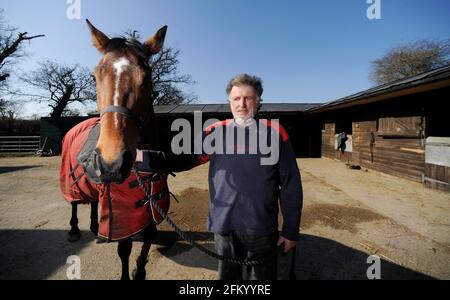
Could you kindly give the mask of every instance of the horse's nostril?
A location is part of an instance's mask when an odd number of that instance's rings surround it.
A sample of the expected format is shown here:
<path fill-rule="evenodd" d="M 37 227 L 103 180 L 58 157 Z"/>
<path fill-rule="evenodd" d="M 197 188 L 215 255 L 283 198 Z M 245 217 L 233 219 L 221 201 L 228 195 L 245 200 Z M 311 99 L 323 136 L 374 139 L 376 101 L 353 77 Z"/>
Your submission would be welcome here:
<path fill-rule="evenodd" d="M 95 148 L 92 155 L 93 155 L 93 165 L 95 170 L 97 170 L 97 172 L 102 172 L 103 174 L 103 171 L 109 169 L 108 167 L 109 167 L 108 165 L 103 158 L 101 151 L 97 148 Z"/>
<path fill-rule="evenodd" d="M 133 157 L 131 152 L 127 150 L 122 150 L 115 160 L 111 163 L 107 163 L 104 159 L 99 149 L 95 149 L 93 152 L 93 160 L 92 164 L 96 174 L 100 179 L 104 183 L 116 182 L 117 183 L 122 183 L 124 179 L 128 177 L 132 168 L 133 162 Z"/>

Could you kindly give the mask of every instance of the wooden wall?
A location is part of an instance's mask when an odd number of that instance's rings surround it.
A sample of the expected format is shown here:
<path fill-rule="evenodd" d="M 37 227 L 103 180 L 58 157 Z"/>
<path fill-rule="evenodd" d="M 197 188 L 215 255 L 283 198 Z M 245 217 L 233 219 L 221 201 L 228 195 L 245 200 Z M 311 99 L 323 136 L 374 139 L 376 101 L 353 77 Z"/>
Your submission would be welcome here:
<path fill-rule="evenodd" d="M 429 115 L 430 107 L 440 107 L 440 103 L 448 93 L 448 89 L 443 91 L 413 95 L 389 100 L 373 104 L 363 105 L 356 107 L 337 110 L 321 114 L 323 124 L 322 137 L 322 156 L 340 160 L 418 182 L 422 182 L 422 176 L 425 172 L 425 150 L 426 122 Z M 351 121 L 352 151 L 342 156 L 334 148 L 334 135 L 340 133 L 335 131 L 337 122 L 347 124 Z"/>
<path fill-rule="evenodd" d="M 326 123 L 324 124 L 324 128 L 322 131 L 322 147 L 321 152 L 322 150 L 322 156 L 330 158 L 334 158 L 336 154 L 336 150 L 334 150 L 334 142 L 335 128 L 335 124 L 333 123 Z"/>
<path fill-rule="evenodd" d="M 422 146 L 422 139 L 419 137 L 392 137 L 379 135 L 376 127 L 377 120 L 370 121 L 353 122 L 354 130 L 353 134 L 355 159 L 353 162 L 364 167 L 371 168 L 386 173 L 419 182 L 422 182 L 422 175 L 425 169 L 425 157 L 424 146 Z"/>
<path fill-rule="evenodd" d="M 434 189 L 440 190 L 441 191 L 450 192 L 450 167 L 442 166 L 431 164 L 425 164 L 425 176 L 429 178 L 435 180 L 425 180 L 424 184 L 428 187 Z M 439 182 L 447 183 L 443 184 Z"/>
<path fill-rule="evenodd" d="M 425 157 L 424 146 L 422 146 L 422 139 L 417 137 L 391 137 L 379 135 L 377 129 L 377 120 L 369 120 L 365 121 L 353 121 L 352 128 L 352 134 L 353 148 L 352 152 L 346 152 L 343 154 L 339 151 L 335 151 L 334 142 L 335 136 L 334 123 L 325 123 L 325 128 L 322 132 L 322 155 L 329 158 L 338 159 L 344 162 L 372 169 L 418 182 L 422 182 L 422 175 L 425 170 Z"/>

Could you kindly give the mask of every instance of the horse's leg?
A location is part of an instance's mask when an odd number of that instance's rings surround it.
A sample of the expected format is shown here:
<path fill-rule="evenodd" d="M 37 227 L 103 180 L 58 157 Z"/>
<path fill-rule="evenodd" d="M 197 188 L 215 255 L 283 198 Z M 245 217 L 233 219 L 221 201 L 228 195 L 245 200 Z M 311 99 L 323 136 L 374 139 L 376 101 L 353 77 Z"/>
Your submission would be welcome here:
<path fill-rule="evenodd" d="M 90 202 L 91 207 L 90 220 L 91 218 L 90 228 L 91 232 L 97 237 L 99 225 L 98 220 L 98 202 L 94 201 L 92 202 Z"/>
<path fill-rule="evenodd" d="M 71 230 L 69 232 L 69 236 L 68 240 L 71 242 L 73 242 L 78 241 L 81 237 L 81 233 L 78 226 L 77 209 L 78 204 L 74 202 L 71 203 L 72 209 L 72 215 L 70 221 Z"/>
<path fill-rule="evenodd" d="M 131 253 L 132 247 L 132 240 L 131 238 L 127 238 L 118 242 L 118 254 L 121 260 L 122 266 L 122 271 L 121 280 L 128 280 L 130 279 L 129 274 L 129 257 Z"/>
<path fill-rule="evenodd" d="M 156 226 L 153 224 L 151 224 L 144 230 L 143 235 L 143 244 L 139 257 L 137 258 L 136 265 L 136 269 L 133 270 L 133 279 L 136 280 L 145 280 L 146 274 L 145 267 L 147 263 L 147 259 L 150 248 L 153 241 L 155 240 L 157 232 Z"/>

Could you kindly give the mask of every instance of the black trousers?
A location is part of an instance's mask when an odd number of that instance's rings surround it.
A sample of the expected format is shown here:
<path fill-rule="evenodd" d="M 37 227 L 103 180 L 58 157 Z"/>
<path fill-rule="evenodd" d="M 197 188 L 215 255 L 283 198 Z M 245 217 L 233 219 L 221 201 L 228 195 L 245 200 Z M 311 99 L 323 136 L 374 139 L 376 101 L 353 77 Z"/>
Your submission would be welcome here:
<path fill-rule="evenodd" d="M 262 237 L 254 237 L 236 232 L 232 232 L 226 235 L 215 234 L 215 247 L 218 254 L 240 260 L 242 259 L 255 260 L 264 259 L 263 263 L 253 266 L 245 266 L 219 260 L 218 275 L 219 280 L 277 280 L 277 248 L 278 232 Z"/>

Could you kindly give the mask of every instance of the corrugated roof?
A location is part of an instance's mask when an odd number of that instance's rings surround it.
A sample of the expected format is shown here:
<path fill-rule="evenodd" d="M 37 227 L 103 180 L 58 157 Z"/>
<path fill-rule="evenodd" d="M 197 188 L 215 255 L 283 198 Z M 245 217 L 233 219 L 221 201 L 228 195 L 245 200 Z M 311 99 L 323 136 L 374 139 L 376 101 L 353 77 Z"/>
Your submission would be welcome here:
<path fill-rule="evenodd" d="M 202 112 L 207 113 L 218 113 L 216 112 L 223 113 L 228 113 L 230 112 L 229 105 L 227 104 L 208 104 L 203 108 Z"/>
<path fill-rule="evenodd" d="M 320 103 L 263 103 L 260 109 L 260 112 L 268 112 L 272 113 L 283 112 L 302 112 L 310 108 L 320 105 Z"/>
<path fill-rule="evenodd" d="M 450 79 L 450 65 L 448 65 L 412 77 L 399 80 L 372 88 L 349 96 L 314 107 L 307 110 L 309 112 L 315 112 L 334 107 L 338 107 L 344 104 L 347 104 L 351 102 L 355 102 L 354 105 L 357 105 L 359 101 L 368 98 L 382 95 L 401 90 L 426 84 Z"/>
<path fill-rule="evenodd" d="M 156 114 L 189 114 L 195 111 L 202 111 L 202 113 L 231 113 L 230 109 L 229 104 L 183 104 L 179 105 L 158 105 L 154 106 L 154 110 Z M 320 103 L 263 103 L 260 110 L 261 113 L 290 113 L 303 112 L 312 107 L 320 105 Z"/>
<path fill-rule="evenodd" d="M 156 105 L 152 108 L 154 108 L 154 112 L 157 114 L 169 113 L 171 111 L 178 106 L 176 105 Z"/>

